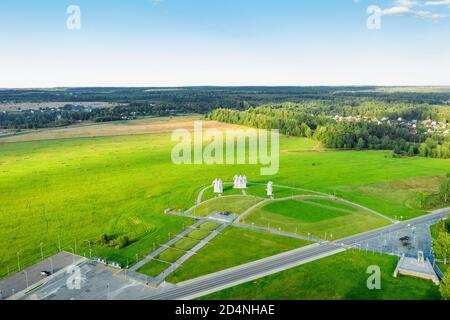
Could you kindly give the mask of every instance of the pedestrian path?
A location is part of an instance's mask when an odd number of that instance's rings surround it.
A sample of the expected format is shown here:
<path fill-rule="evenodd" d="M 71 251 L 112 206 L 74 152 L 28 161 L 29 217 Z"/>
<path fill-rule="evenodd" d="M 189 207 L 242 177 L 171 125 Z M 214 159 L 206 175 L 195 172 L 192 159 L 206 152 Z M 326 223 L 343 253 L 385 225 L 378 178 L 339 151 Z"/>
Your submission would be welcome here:
<path fill-rule="evenodd" d="M 229 223 L 224 223 L 226 224 L 221 224 L 218 228 L 211 232 L 207 237 L 203 239 L 194 247 L 190 250 L 186 252 L 186 254 L 181 257 L 168 268 L 155 278 L 156 283 L 162 283 L 165 279 L 182 265 L 186 261 L 194 255 L 201 249 L 205 246 L 213 239 L 223 231 L 226 227 L 230 225 Z"/>
<path fill-rule="evenodd" d="M 169 247 L 173 245 L 182 238 L 186 236 L 193 230 L 199 227 L 204 221 L 203 220 L 199 220 L 185 230 L 184 230 L 159 248 L 148 255 L 143 259 L 130 268 L 129 271 L 136 271 L 143 266 L 155 258 L 165 250 Z"/>

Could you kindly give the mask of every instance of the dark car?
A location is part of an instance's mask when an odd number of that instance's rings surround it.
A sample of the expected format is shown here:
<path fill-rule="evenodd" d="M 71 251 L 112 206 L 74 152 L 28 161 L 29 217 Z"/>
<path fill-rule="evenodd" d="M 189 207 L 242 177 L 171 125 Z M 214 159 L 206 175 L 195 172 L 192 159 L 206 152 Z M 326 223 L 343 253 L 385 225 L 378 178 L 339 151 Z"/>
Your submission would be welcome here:
<path fill-rule="evenodd" d="M 51 275 L 51 272 L 47 271 L 41 271 L 40 274 L 42 276 L 47 277 Z"/>

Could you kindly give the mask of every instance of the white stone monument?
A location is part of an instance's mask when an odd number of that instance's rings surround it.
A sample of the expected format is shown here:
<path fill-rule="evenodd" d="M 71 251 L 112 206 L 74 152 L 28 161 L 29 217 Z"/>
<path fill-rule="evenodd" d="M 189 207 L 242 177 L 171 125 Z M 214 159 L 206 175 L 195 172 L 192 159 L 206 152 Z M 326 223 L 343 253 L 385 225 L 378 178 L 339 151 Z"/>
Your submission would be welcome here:
<path fill-rule="evenodd" d="M 218 194 L 222 194 L 223 192 L 223 183 L 221 179 L 215 179 L 213 182 L 214 189 L 214 193 Z"/>
<path fill-rule="evenodd" d="M 244 174 L 244 176 L 242 176 L 241 181 L 241 189 L 247 189 L 247 178 Z"/>
<path fill-rule="evenodd" d="M 239 178 L 236 174 L 233 179 L 234 184 L 233 187 L 235 189 L 239 189 Z"/>
<path fill-rule="evenodd" d="M 247 177 L 245 176 L 238 176 L 236 175 L 233 180 L 234 180 L 234 184 L 233 188 L 242 190 L 243 189 L 247 189 Z"/>
<path fill-rule="evenodd" d="M 271 180 L 269 183 L 268 181 L 267 188 L 267 196 L 272 197 L 273 197 L 273 183 Z"/>

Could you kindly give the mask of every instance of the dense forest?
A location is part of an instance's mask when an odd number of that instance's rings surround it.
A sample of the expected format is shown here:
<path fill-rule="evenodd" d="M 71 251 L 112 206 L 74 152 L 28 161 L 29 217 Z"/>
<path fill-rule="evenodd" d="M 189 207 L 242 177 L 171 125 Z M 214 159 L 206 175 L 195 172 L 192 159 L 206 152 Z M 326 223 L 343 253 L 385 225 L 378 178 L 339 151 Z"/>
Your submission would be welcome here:
<path fill-rule="evenodd" d="M 413 106 L 406 104 L 384 104 L 371 102 L 353 106 L 344 106 L 338 107 L 316 102 L 299 104 L 290 103 L 252 108 L 243 111 L 226 109 L 216 109 L 208 115 L 209 119 L 230 123 L 239 124 L 265 129 L 279 129 L 281 133 L 292 136 L 309 137 L 316 139 L 329 148 L 350 149 L 361 149 L 393 150 L 395 156 L 406 155 L 410 156 L 419 155 L 426 157 L 450 158 L 450 135 L 444 134 L 444 130 L 438 131 L 441 127 L 446 128 L 450 119 L 450 108 L 442 106 L 419 105 Z M 429 119 L 440 119 L 440 122 L 433 121 L 434 125 L 433 130 L 428 128 L 422 122 Z"/>
<path fill-rule="evenodd" d="M 84 121 L 102 122 L 133 119 L 144 116 L 168 116 L 192 113 L 209 114 L 209 119 L 261 128 L 275 128 L 287 135 L 316 138 L 329 148 L 356 149 L 392 149 L 395 155 L 417 155 L 440 158 L 449 158 L 450 88 L 334 87 L 182 87 L 180 88 L 73 88 L 0 90 L 0 129 L 18 130 L 65 126 Z M 18 108 L 14 110 L 1 110 L 2 104 L 21 104 L 21 106 L 39 102 L 39 108 Z M 108 107 L 91 106 L 96 102 L 115 104 Z M 54 108 L 52 102 L 63 103 L 63 107 Z"/>
<path fill-rule="evenodd" d="M 283 104 L 288 101 L 294 103 L 301 103 L 308 107 L 313 114 L 333 114 L 336 109 L 343 115 L 357 114 L 372 115 L 380 112 L 380 105 L 387 104 L 391 106 L 391 110 L 383 110 L 391 116 L 401 115 L 406 118 L 428 118 L 440 121 L 445 118 L 433 105 L 450 105 L 450 90 L 443 88 L 419 88 L 415 90 L 408 88 L 352 87 L 181 87 L 179 88 L 66 88 L 44 89 L 14 89 L 0 90 L 0 129 L 29 129 L 64 126 L 83 121 L 112 121 L 135 118 L 142 116 L 165 116 L 190 113 L 198 113 L 205 114 L 217 108 L 244 110 L 266 104 Z M 44 105 L 38 110 L 25 109 L 1 112 L 1 105 L 9 103 L 37 103 Z M 50 107 L 51 102 L 60 102 L 85 106 L 85 109 L 57 108 Z M 109 108 L 88 108 L 91 102 L 113 103 L 117 105 Z M 415 108 L 417 104 L 431 106 L 428 108 Z"/>

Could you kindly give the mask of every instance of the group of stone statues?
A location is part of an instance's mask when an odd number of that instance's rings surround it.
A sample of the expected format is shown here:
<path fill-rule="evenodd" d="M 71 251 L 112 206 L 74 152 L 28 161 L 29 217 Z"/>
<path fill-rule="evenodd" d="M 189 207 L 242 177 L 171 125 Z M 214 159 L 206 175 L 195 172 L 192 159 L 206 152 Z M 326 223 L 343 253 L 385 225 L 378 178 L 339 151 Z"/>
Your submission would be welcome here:
<path fill-rule="evenodd" d="M 247 177 L 245 176 L 239 176 L 235 175 L 233 179 L 234 183 L 233 189 L 246 189 L 247 187 Z"/>
<path fill-rule="evenodd" d="M 233 188 L 236 189 L 243 190 L 247 189 L 247 178 L 244 174 L 244 176 L 240 176 L 236 175 L 233 179 Z M 223 193 L 223 180 L 218 178 L 214 180 L 212 184 L 214 188 L 214 193 L 219 195 Z M 273 191 L 273 183 L 271 180 L 269 183 L 268 181 L 266 192 L 267 190 L 267 196 L 272 197 L 274 196 Z"/>

